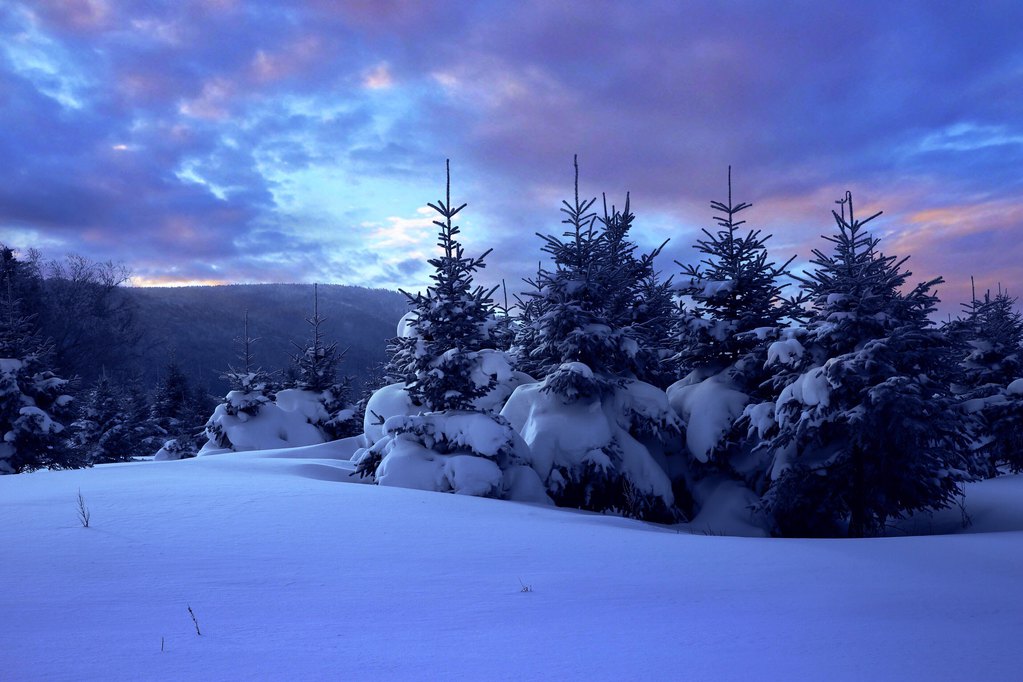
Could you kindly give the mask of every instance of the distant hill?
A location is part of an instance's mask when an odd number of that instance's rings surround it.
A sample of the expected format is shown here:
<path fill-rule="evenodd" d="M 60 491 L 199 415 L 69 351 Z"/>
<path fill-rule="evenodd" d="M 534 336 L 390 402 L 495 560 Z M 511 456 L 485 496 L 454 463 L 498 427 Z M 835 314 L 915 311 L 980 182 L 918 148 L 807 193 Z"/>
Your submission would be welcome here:
<path fill-rule="evenodd" d="M 236 360 L 238 345 L 233 341 L 242 336 L 244 312 L 248 309 L 250 336 L 260 339 L 254 346 L 257 363 L 267 369 L 281 369 L 289 364 L 294 342 L 304 344 L 309 337 L 310 327 L 305 321 L 313 312 L 313 285 L 300 284 L 256 284 L 169 288 L 130 288 L 122 290 L 137 304 L 137 319 L 144 335 L 136 356 L 131 363 L 143 371 L 147 383 L 152 384 L 167 363 L 172 350 L 185 373 L 215 393 L 222 393 L 227 387 L 218 375 Z M 361 385 L 377 365 L 386 360 L 386 341 L 395 335 L 397 322 L 407 309 L 406 298 L 398 292 L 343 285 L 319 285 L 320 314 L 327 319 L 323 325 L 328 341 L 336 341 L 340 349 L 349 348 L 341 367 L 342 373 L 351 376 Z"/>

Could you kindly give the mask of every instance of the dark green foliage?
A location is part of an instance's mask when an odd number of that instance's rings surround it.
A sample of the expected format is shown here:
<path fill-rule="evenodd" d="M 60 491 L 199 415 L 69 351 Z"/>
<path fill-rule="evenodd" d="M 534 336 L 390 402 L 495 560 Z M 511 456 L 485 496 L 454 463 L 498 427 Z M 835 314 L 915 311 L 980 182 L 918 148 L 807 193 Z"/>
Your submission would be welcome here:
<path fill-rule="evenodd" d="M 135 451 L 135 425 L 129 421 L 128 396 L 109 377 L 103 375 L 94 385 L 78 399 L 78 419 L 73 423 L 75 446 L 82 457 L 91 464 L 97 464 L 132 460 L 136 454 L 150 454 Z"/>
<path fill-rule="evenodd" d="M 799 317 L 802 299 L 788 300 L 781 295 L 787 284 L 780 283 L 794 257 L 779 266 L 770 261 L 766 244 L 772 235 L 763 235 L 760 230 L 740 230 L 746 221 L 737 219 L 738 215 L 753 205 L 744 202 L 732 203 L 731 167 L 728 169 L 728 202 L 711 201 L 711 208 L 720 214 L 714 218 L 719 228 L 715 231 L 703 230 L 705 238 L 697 240 L 694 247 L 704 258 L 695 266 L 681 264 L 683 278 L 679 293 L 693 301 L 692 309 L 684 310 L 679 327 L 679 344 L 681 349 L 677 357 L 683 372 L 707 368 L 720 371 L 763 345 L 762 339 L 751 332 L 761 328 L 786 326 L 787 318 Z"/>
<path fill-rule="evenodd" d="M 573 371 L 548 382 L 548 388 L 567 396 L 588 397 L 608 394 L 625 378 L 663 383 L 673 372 L 666 366 L 665 338 L 671 325 L 670 282 L 659 282 L 653 263 L 661 248 L 637 257 L 635 245 L 627 239 L 634 219 L 628 197 L 622 210 L 606 209 L 601 219 L 592 210 L 596 198 L 580 201 L 576 158 L 573 202 L 563 201 L 564 224 L 568 226 L 561 236 L 537 234 L 543 241 L 542 250 L 552 260 L 553 270 L 540 267 L 535 278 L 526 281 L 533 288 L 519 301 L 521 312 L 515 343 L 520 369 L 538 378 L 551 377 L 568 363 L 583 363 L 593 371 L 592 378 Z"/>
<path fill-rule="evenodd" d="M 20 300 L 16 298 L 15 291 L 25 289 L 18 281 L 26 272 L 8 248 L 0 249 L 0 473 L 17 473 L 42 468 L 67 468 L 85 465 L 67 441 L 65 427 L 71 421 L 71 402 L 69 382 L 57 376 L 51 369 L 52 346 L 42 341 L 33 317 L 23 315 Z"/>
<path fill-rule="evenodd" d="M 474 401 L 488 393 L 493 386 L 475 382 L 472 375 L 477 366 L 477 351 L 497 345 L 492 333 L 495 326 L 493 295 L 496 288 L 487 290 L 473 282 L 474 274 L 484 267 L 489 250 L 477 257 L 468 257 L 457 238 L 461 229 L 452 221 L 467 204 L 452 205 L 450 191 L 450 166 L 448 162 L 445 199 L 428 205 L 443 219 L 433 221 L 439 227 L 438 244 L 444 255 L 428 260 L 433 269 L 432 283 L 424 293 L 406 293 L 412 314 L 409 324 L 411 335 L 392 341 L 393 353 L 388 373 L 392 378 L 403 380 L 413 401 L 429 411 L 472 410 Z"/>
<path fill-rule="evenodd" d="M 863 230 L 865 222 L 855 219 L 851 195 L 846 194 L 841 213 L 833 212 L 839 232 L 826 238 L 835 246 L 831 254 L 815 250 L 814 271 L 801 281 L 815 308 L 802 341 L 807 348 L 802 363 L 791 370 L 777 403 L 779 432 L 765 444 L 775 455 L 774 480 L 763 502 L 778 532 L 791 532 L 800 517 L 826 512 L 842 516 L 851 537 L 882 533 L 888 521 L 910 512 L 948 507 L 964 481 L 971 479 L 971 464 L 957 403 L 949 388 L 950 368 L 954 367 L 954 345 L 927 319 L 938 299 L 930 290 L 940 279 L 922 283 L 905 293 L 901 288 L 911 273 L 901 269 L 906 260 L 884 255 L 877 248 L 880 241 Z M 827 400 L 803 398 L 806 382 L 825 387 Z M 839 518 L 807 520 L 805 533 L 839 524 Z"/>

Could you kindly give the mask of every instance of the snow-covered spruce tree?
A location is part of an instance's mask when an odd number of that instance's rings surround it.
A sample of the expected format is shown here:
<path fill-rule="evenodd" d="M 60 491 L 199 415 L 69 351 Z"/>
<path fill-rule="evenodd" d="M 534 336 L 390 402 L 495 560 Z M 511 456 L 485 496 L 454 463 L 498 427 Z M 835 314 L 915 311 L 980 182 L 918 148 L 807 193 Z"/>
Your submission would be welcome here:
<path fill-rule="evenodd" d="M 650 253 L 637 255 L 638 246 L 628 238 L 635 217 L 631 210 L 630 197 L 627 192 L 623 210 L 619 210 L 612 206 L 609 212 L 605 196 L 603 215 L 598 218 L 601 228 L 600 268 L 606 281 L 605 314 L 612 329 L 628 329 L 636 344 L 634 352 L 630 353 L 630 372 L 636 379 L 660 386 L 666 386 L 674 380 L 677 370 L 673 356 L 671 330 L 677 322 L 672 279 L 662 281 L 654 265 L 655 259 L 667 244 L 667 240 Z"/>
<path fill-rule="evenodd" d="M 653 261 L 664 245 L 647 254 L 636 256 L 637 246 L 627 238 L 634 219 L 628 195 L 623 210 L 605 209 L 602 217 L 591 211 L 596 198 L 580 201 L 578 194 L 578 165 L 576 161 L 575 203 L 563 202 L 564 224 L 569 226 L 561 236 L 537 234 L 543 241 L 542 249 L 553 263 L 552 271 L 539 266 L 536 277 L 525 281 L 533 288 L 519 299 L 521 311 L 515 344 L 521 366 L 537 377 L 548 377 L 566 363 L 579 362 L 596 369 L 594 388 L 609 394 L 620 377 L 659 383 L 667 373 L 665 341 L 672 322 L 670 282 L 660 282 Z M 573 381 L 571 372 L 562 379 Z"/>
<path fill-rule="evenodd" d="M 160 439 L 160 429 L 153 421 L 151 399 L 146 389 L 141 371 L 137 371 L 126 377 L 124 389 L 125 401 L 124 405 L 125 423 L 129 426 L 127 438 L 127 451 L 135 455 L 144 455 L 155 451 L 167 439 Z"/>
<path fill-rule="evenodd" d="M 719 227 L 716 231 L 702 230 L 706 238 L 698 239 L 694 247 L 703 257 L 697 265 L 679 264 L 682 269 L 682 282 L 678 293 L 691 299 L 692 305 L 681 318 L 678 359 L 684 371 L 702 370 L 721 371 L 763 345 L 763 338 L 754 331 L 785 327 L 785 320 L 798 313 L 800 302 L 783 298 L 782 291 L 789 285 L 780 281 L 786 275 L 794 256 L 779 266 L 769 260 L 767 244 L 772 235 L 764 235 L 760 230 L 743 228 L 747 221 L 736 218 L 753 205 L 745 202 L 733 203 L 731 171 L 728 167 L 728 202 L 712 201 L 711 208 L 720 214 L 713 217 Z"/>
<path fill-rule="evenodd" d="M 682 265 L 680 293 L 689 306 L 682 304 L 675 333 L 676 359 L 685 376 L 667 389 L 670 404 L 685 424 L 685 441 L 690 458 L 688 474 L 696 508 L 712 504 L 711 498 L 718 495 L 738 495 L 751 505 L 757 500 L 769 458 L 749 435 L 743 415 L 747 404 L 773 400 L 770 384 L 764 384 L 772 376 L 767 349 L 769 341 L 787 338 L 795 333 L 787 326 L 800 314 L 801 298 L 787 299 L 782 297 L 790 259 L 779 266 L 770 259 L 767 246 L 771 236 L 749 228 L 740 216 L 753 205 L 733 200 L 732 172 L 729 166 L 727 201 L 711 201 L 717 230 L 703 230 L 704 237 L 693 244 L 701 259 L 696 265 Z"/>
<path fill-rule="evenodd" d="M 19 300 L 15 296 L 13 253 L 10 260 L 4 260 L 0 274 L 0 286 L 4 287 L 0 303 L 0 474 L 18 473 L 41 468 L 67 468 L 87 465 L 66 440 L 64 423 L 70 423 L 71 397 L 67 394 L 69 382 L 55 375 L 48 367 L 51 349 L 40 337 L 31 317 L 22 316 Z"/>
<path fill-rule="evenodd" d="M 326 318 L 320 315 L 318 301 L 318 285 L 314 285 L 314 309 L 312 317 L 305 319 L 310 328 L 310 337 L 306 345 L 294 344 L 298 352 L 292 355 L 295 379 L 288 389 L 277 393 L 276 403 L 282 410 L 306 412 L 309 422 L 322 431 L 326 440 L 334 440 L 358 434 L 361 430 L 361 424 L 354 419 L 356 411 L 351 395 L 350 378 L 337 376 L 346 351 L 338 351 L 336 342 L 326 342 L 322 326 Z M 309 403 L 311 397 L 315 406 L 303 407 L 303 403 Z"/>
<path fill-rule="evenodd" d="M 467 205 L 454 206 L 450 199 L 450 172 L 448 167 L 446 199 L 428 205 L 444 219 L 433 221 L 439 227 L 438 244 L 444 255 L 427 261 L 435 268 L 431 278 L 434 283 L 423 292 L 412 294 L 403 292 L 409 298 L 413 316 L 409 323 L 416 333 L 416 347 L 411 368 L 413 377 L 406 387 L 413 400 L 429 411 L 460 410 L 472 409 L 473 401 L 487 394 L 493 387 L 489 384 L 478 384 L 474 379 L 477 362 L 476 353 L 483 348 L 493 348 L 494 304 L 492 297 L 497 287 L 487 290 L 473 282 L 474 273 L 485 267 L 485 258 L 491 253 L 490 248 L 478 257 L 467 257 L 459 240 L 460 228 L 451 221 Z"/>
<path fill-rule="evenodd" d="M 484 266 L 489 250 L 477 257 L 466 256 L 458 237 L 461 229 L 452 221 L 466 206 L 451 203 L 450 162 L 446 164 L 446 197 L 428 205 L 438 214 L 438 244 L 442 255 L 427 261 L 435 269 L 425 293 L 407 294 L 411 310 L 400 322 L 388 374 L 401 382 L 380 388 L 369 400 L 366 409 L 365 434 L 370 446 L 356 453 L 359 474 L 373 476 L 378 484 L 544 502 L 548 500 L 536 472 L 531 468 L 528 448 L 506 420 L 494 414 L 514 386 L 529 378 L 514 371 L 509 355 L 495 348 L 501 344 L 501 327 L 495 320 L 494 290 L 474 284 L 474 275 Z"/>
<path fill-rule="evenodd" d="M 173 351 L 154 392 L 151 408 L 151 422 L 157 433 L 161 446 L 154 458 L 158 460 L 173 460 L 194 457 L 203 441 L 205 423 L 208 415 L 214 408 L 206 391 L 200 385 L 193 386 L 178 363 Z"/>
<path fill-rule="evenodd" d="M 968 388 L 974 389 L 989 385 L 1003 387 L 1015 380 L 1023 377 L 1023 317 L 1018 310 L 1018 299 L 1000 290 L 993 297 L 990 291 L 985 292 L 983 300 L 977 300 L 970 306 L 968 316 L 965 322 L 968 352 L 963 362 L 964 374 L 963 381 Z"/>
<path fill-rule="evenodd" d="M 127 410 L 127 398 L 121 387 L 113 382 L 104 372 L 88 391 L 78 398 L 78 417 L 72 425 L 74 432 L 74 445 L 85 460 L 91 464 L 130 461 L 136 453 L 133 449 L 133 426 L 129 420 Z"/>
<path fill-rule="evenodd" d="M 634 257 L 635 247 L 625 238 L 633 218 L 627 202 L 624 212 L 610 211 L 601 222 L 591 210 L 596 199 L 580 200 L 576 158 L 574 200 L 563 204 L 565 230 L 561 237 L 538 234 L 554 268 L 540 268 L 531 290 L 520 301 L 522 313 L 517 329 L 516 346 L 520 361 L 544 381 L 516 389 L 502 412 L 529 443 L 535 463 L 553 500 L 559 505 L 619 513 L 662 522 L 676 518 L 671 484 L 655 457 L 679 427 L 662 390 L 636 379 L 658 365 L 659 355 L 645 334 L 650 319 L 643 319 L 638 292 L 652 280 L 654 254 L 642 259 Z"/>
<path fill-rule="evenodd" d="M 1001 465 L 1015 472 L 1023 469 L 1023 358 L 1023 317 L 1017 309 L 1017 299 L 1000 290 L 994 297 L 988 290 L 981 301 L 975 298 L 965 309 L 966 316 L 947 325 L 945 330 L 960 344 L 962 359 L 957 391 L 963 402 L 964 408 L 971 417 L 969 424 L 980 473 L 989 477 L 997 475 Z"/>
<path fill-rule="evenodd" d="M 253 349 L 257 339 L 250 337 L 248 310 L 244 315 L 242 336 L 236 338 L 237 354 L 237 366 L 233 364 L 220 376 L 229 383 L 230 389 L 224 401 L 216 407 L 204 426 L 208 442 L 199 453 L 206 454 L 212 448 L 237 449 L 233 440 L 250 441 L 248 432 L 255 426 L 255 419 L 274 399 L 274 388 L 273 375 L 256 364 Z"/>
<path fill-rule="evenodd" d="M 763 504 L 778 535 L 832 535 L 844 532 L 853 537 L 882 533 L 888 520 L 910 512 L 948 507 L 963 481 L 971 479 L 969 457 L 961 427 L 962 416 L 948 385 L 949 369 L 955 365 L 953 344 L 928 318 L 938 299 L 931 291 L 941 278 L 921 283 L 905 293 L 902 289 L 911 273 L 902 269 L 906 262 L 878 251 L 879 240 L 863 228 L 880 213 L 861 221 L 855 217 L 851 194 L 847 193 L 840 213 L 833 210 L 838 232 L 824 238 L 834 246 L 831 253 L 814 250 L 813 271 L 799 280 L 814 306 L 803 337 L 781 342 L 787 368 L 778 381 L 784 386 L 772 409 L 759 410 L 761 433 L 776 432 L 763 443 L 774 458 Z"/>

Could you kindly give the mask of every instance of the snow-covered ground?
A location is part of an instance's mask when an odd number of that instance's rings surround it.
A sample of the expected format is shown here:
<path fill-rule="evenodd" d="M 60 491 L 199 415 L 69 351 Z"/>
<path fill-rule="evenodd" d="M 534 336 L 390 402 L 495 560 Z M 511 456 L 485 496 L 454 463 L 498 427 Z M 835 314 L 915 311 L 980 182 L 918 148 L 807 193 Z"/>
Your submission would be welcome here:
<path fill-rule="evenodd" d="M 228 454 L 181 461 L 134 463 L 0 478 L 0 680 L 432 679 L 941 680 L 1019 679 L 1019 637 L 1023 626 L 1023 477 L 1006 477 L 974 485 L 967 496 L 974 524 L 968 533 L 859 540 L 785 540 L 716 536 L 550 507 L 358 484 L 349 479 L 348 446 L 329 444 L 286 451 Z M 958 532 L 960 513 L 956 510 L 916 522 L 917 531 Z M 75 506 L 79 489 L 91 513 L 91 528 L 82 528 Z M 192 608 L 202 633 L 199 637 L 187 607 Z"/>

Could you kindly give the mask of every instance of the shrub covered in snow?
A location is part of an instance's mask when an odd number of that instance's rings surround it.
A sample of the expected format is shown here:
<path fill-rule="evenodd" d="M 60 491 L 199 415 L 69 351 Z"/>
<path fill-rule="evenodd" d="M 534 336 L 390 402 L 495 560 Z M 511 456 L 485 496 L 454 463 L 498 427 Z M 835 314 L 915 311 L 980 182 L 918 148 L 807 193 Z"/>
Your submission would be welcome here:
<path fill-rule="evenodd" d="M 379 485 L 393 486 L 534 502 L 548 502 L 543 486 L 538 475 L 531 466 L 529 449 L 504 418 L 494 415 L 471 411 L 447 411 L 413 415 L 396 415 L 386 420 L 382 428 L 383 436 L 370 447 L 357 452 L 354 459 L 361 474 L 373 476 Z"/>
<path fill-rule="evenodd" d="M 532 466 L 539 474 L 550 495 L 557 505 L 622 514 L 643 519 L 666 522 L 675 519 L 672 485 L 656 455 L 664 439 L 678 433 L 678 423 L 663 392 L 653 386 L 632 380 L 622 381 L 610 395 L 605 392 L 566 393 L 556 389 L 556 381 L 570 373 L 580 375 L 565 385 L 578 386 L 593 380 L 593 373 L 582 362 L 564 366 L 543 382 L 522 385 L 514 391 L 501 413 L 522 437 L 529 449 Z"/>
<path fill-rule="evenodd" d="M 208 440 L 198 454 L 210 454 L 224 449 L 238 451 L 277 449 L 324 443 L 328 436 L 317 426 L 328 418 L 319 393 L 294 389 L 286 389 L 278 392 L 273 400 L 257 391 L 231 391 L 226 397 L 225 401 L 216 408 L 207 423 L 205 429 Z"/>

